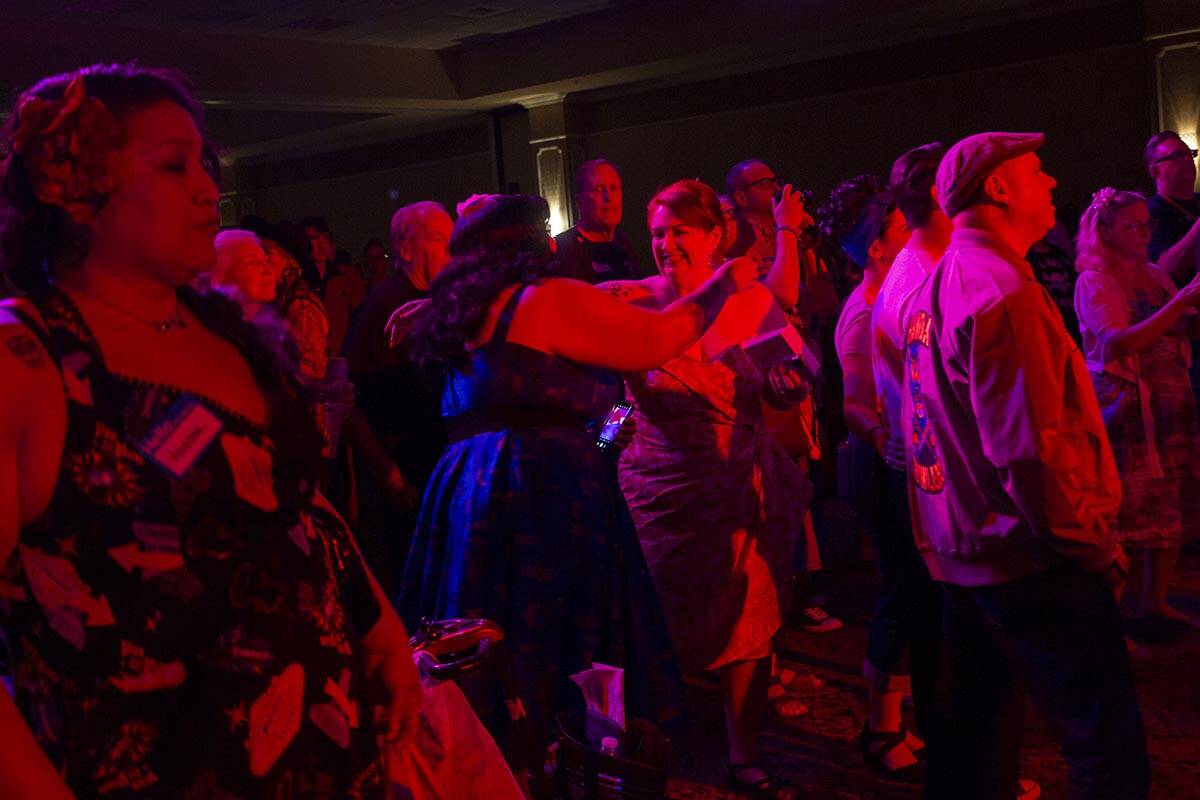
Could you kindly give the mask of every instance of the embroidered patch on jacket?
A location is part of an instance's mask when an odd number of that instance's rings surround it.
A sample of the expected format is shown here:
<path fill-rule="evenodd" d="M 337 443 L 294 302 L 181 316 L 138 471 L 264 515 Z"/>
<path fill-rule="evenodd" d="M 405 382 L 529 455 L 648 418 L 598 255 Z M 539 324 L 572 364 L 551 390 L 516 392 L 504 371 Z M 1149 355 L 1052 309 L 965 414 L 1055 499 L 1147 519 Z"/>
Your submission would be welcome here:
<path fill-rule="evenodd" d="M 913 404 L 911 441 L 912 447 L 911 467 L 913 479 L 918 488 L 928 493 L 939 493 L 945 487 L 945 470 L 938 452 L 935 434 L 929 422 L 926 403 L 921 387 L 921 378 L 918 354 L 921 347 L 928 349 L 930 345 L 932 318 L 926 311 L 919 311 L 909 321 L 905 341 L 905 359 L 908 376 L 908 387 Z"/>

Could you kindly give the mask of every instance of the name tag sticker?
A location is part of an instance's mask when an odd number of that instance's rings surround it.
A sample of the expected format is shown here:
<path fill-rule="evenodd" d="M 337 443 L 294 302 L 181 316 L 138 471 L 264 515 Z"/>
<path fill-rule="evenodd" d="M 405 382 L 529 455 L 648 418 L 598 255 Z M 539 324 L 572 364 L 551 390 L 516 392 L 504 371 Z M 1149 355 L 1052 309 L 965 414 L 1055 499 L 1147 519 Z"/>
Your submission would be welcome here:
<path fill-rule="evenodd" d="M 236 494 L 251 505 L 267 512 L 275 511 L 280 507 L 274 491 L 273 472 L 273 463 L 271 453 L 240 436 L 236 436 L 226 433 L 220 439 L 233 475 Z"/>
<path fill-rule="evenodd" d="M 181 478 L 201 457 L 223 428 L 221 420 L 194 398 L 185 396 L 179 398 L 154 425 L 147 436 L 135 447 L 141 454 L 176 478 Z"/>

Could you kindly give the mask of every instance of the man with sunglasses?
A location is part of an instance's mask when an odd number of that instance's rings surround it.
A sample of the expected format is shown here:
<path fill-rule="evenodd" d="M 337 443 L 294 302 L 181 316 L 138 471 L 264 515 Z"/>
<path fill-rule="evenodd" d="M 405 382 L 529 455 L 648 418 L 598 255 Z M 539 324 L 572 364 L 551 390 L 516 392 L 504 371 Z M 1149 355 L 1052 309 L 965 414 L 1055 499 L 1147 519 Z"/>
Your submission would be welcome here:
<path fill-rule="evenodd" d="M 1148 171 L 1155 183 L 1155 195 L 1147 202 L 1151 219 L 1157 222 L 1149 247 L 1150 259 L 1182 286 L 1187 284 L 1197 269 L 1198 251 L 1197 244 L 1200 240 L 1200 195 L 1195 192 L 1197 151 L 1189 147 L 1175 131 L 1165 130 L 1152 136 L 1145 147 L 1144 156 Z"/>

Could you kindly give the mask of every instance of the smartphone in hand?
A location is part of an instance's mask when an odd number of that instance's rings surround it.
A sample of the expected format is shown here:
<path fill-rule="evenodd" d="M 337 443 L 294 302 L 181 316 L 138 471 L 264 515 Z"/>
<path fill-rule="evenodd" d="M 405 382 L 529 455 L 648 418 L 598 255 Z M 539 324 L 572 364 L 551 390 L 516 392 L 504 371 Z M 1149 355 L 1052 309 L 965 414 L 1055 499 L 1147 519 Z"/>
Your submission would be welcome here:
<path fill-rule="evenodd" d="M 627 420 L 633 409 L 632 403 L 624 402 L 618 402 L 613 406 L 604 422 L 597 440 L 597 446 L 603 450 L 607 449 L 613 444 L 623 423 Z"/>

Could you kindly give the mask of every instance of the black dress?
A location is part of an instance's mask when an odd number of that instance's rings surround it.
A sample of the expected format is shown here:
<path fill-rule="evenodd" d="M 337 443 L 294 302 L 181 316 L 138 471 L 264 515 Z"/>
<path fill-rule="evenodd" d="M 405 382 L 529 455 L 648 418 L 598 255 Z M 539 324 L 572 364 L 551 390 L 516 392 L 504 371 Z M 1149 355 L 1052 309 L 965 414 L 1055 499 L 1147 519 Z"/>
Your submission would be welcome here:
<path fill-rule="evenodd" d="M 269 421 L 262 427 L 206 397 L 113 374 L 81 315 L 65 295 L 52 289 L 35 301 L 49 328 L 47 348 L 60 364 L 68 401 L 68 424 L 58 483 L 47 512 L 20 532 L 19 542 L 0 579 L 0 619 L 13 651 L 16 702 L 38 740 L 80 797 L 286 798 L 382 796 L 382 772 L 364 691 L 359 640 L 380 615 L 353 544 L 337 515 L 317 506 L 310 466 L 319 462 L 311 413 L 280 371 L 249 360 L 269 406 Z"/>

